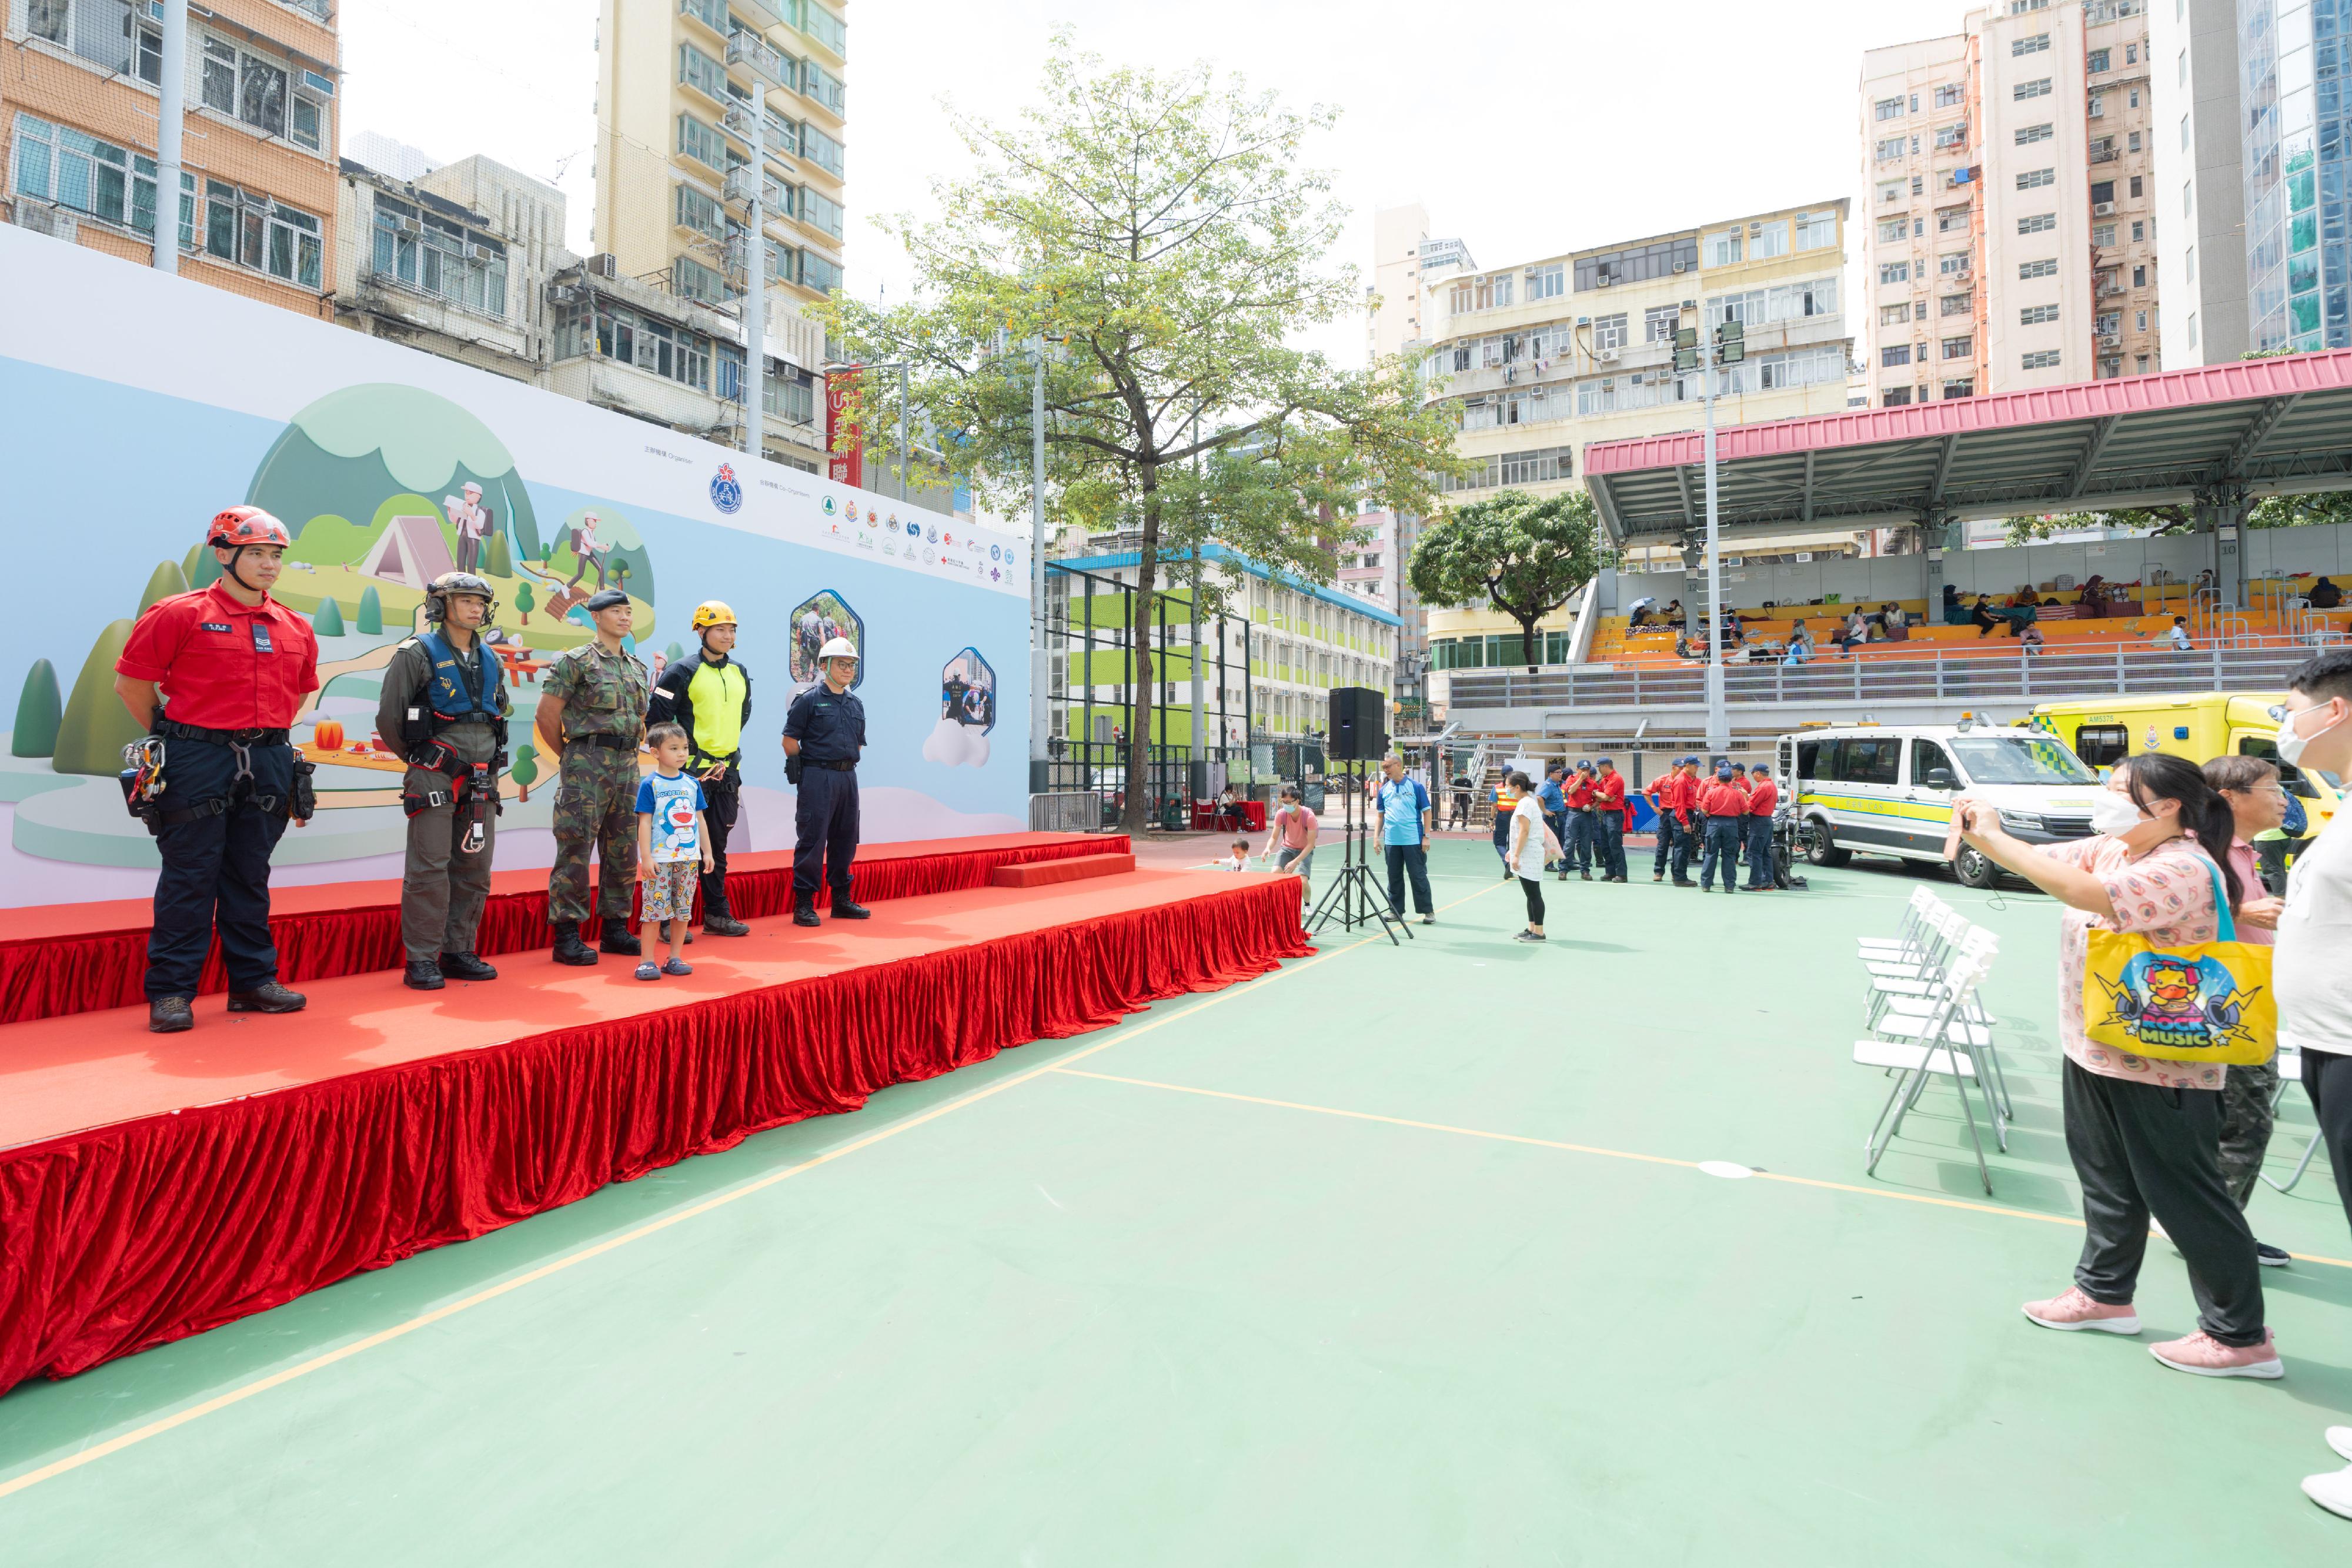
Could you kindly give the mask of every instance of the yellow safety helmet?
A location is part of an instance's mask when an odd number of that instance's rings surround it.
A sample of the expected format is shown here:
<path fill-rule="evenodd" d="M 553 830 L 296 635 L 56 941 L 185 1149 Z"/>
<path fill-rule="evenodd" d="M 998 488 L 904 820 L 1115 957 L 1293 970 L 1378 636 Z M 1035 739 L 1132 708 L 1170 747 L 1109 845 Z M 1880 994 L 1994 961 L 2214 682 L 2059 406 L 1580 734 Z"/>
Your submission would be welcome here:
<path fill-rule="evenodd" d="M 690 628 L 698 632 L 718 624 L 738 624 L 738 618 L 730 606 L 719 601 L 708 601 L 698 606 L 691 618 Z"/>

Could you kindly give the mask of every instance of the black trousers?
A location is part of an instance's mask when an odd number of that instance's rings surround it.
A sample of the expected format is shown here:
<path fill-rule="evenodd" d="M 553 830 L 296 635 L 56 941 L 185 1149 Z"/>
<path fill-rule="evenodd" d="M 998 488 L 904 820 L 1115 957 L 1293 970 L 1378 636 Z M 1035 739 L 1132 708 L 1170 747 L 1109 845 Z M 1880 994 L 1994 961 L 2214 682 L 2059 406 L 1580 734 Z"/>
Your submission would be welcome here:
<path fill-rule="evenodd" d="M 289 745 L 243 747 L 251 776 L 248 783 L 237 781 L 239 749 L 224 744 L 176 738 L 166 740 L 166 800 L 173 810 L 191 809 L 214 800 L 234 800 L 227 811 L 163 827 L 157 841 L 163 866 L 156 884 L 144 990 L 150 1001 L 170 996 L 194 998 L 215 932 L 219 936 L 230 989 L 248 992 L 278 978 L 277 954 L 268 930 L 270 858 L 289 821 L 283 810 L 292 784 L 294 754 Z M 257 796 L 275 801 L 275 811 L 262 810 Z"/>
<path fill-rule="evenodd" d="M 2225 1184 L 2220 1166 L 2221 1093 L 2217 1091 L 2165 1088 L 2093 1074 L 2069 1058 L 2063 1066 L 2063 1120 L 2067 1146 L 2080 1181 L 2087 1234 L 2074 1276 L 2076 1284 L 2092 1299 L 2109 1304 L 2132 1303 L 2153 1213 L 2186 1260 L 2201 1330 L 2226 1345 L 2261 1344 L 2264 1336 L 2263 1296 L 2252 1231 Z"/>
<path fill-rule="evenodd" d="M 1427 915 L 1433 912 L 1433 903 L 1427 871 L 1425 844 L 1384 844 L 1389 900 L 1394 912 L 1401 916 L 1405 913 L 1405 883 L 1409 873 L 1417 913 Z"/>
<path fill-rule="evenodd" d="M 728 839 L 740 812 L 740 769 L 730 765 L 719 779 L 701 783 L 706 801 L 705 825 L 712 859 L 712 867 L 699 875 L 704 919 L 715 915 L 731 916 L 725 886 Z"/>
<path fill-rule="evenodd" d="M 1769 816 L 1751 815 L 1741 820 L 1745 832 L 1748 870 L 1747 891 L 1770 890 L 1776 883 L 1773 840 L 1773 821 Z"/>
<path fill-rule="evenodd" d="M 798 789 L 795 816 L 796 841 L 793 862 L 793 884 L 796 900 L 813 898 L 821 880 L 831 886 L 835 903 L 849 898 L 852 889 L 852 865 L 859 837 L 858 787 L 855 774 L 813 766 L 804 767 Z"/>
<path fill-rule="evenodd" d="M 1711 887 L 1719 867 L 1725 890 L 1730 891 L 1737 883 L 1736 861 L 1742 839 L 1741 818 L 1733 816 L 1711 816 L 1706 820 L 1704 829 L 1704 855 L 1699 879 L 1702 886 Z"/>
<path fill-rule="evenodd" d="M 1540 878 L 1519 877 L 1527 905 L 1528 925 L 1533 928 L 1544 924 L 1545 905 Z"/>
<path fill-rule="evenodd" d="M 2311 1103 L 2348 1219 L 2352 1219 L 2352 1056 L 2306 1050 L 2302 1054 L 2301 1080 Z"/>
<path fill-rule="evenodd" d="M 1628 873 L 1623 843 L 1624 820 L 1621 813 L 1604 811 L 1597 813 L 1594 819 L 1594 853 L 1603 875 L 1622 879 Z"/>

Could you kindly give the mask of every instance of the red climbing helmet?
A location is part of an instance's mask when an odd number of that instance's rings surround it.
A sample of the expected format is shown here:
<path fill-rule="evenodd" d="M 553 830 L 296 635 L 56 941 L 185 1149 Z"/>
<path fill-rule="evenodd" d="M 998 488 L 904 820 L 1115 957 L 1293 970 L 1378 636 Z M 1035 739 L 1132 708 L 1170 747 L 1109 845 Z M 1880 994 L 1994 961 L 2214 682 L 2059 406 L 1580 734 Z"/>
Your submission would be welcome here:
<path fill-rule="evenodd" d="M 257 507 L 247 505 L 229 507 L 215 515 L 207 528 L 207 543 L 215 548 L 236 549 L 249 546 L 291 547 L 289 531 L 275 516 Z"/>

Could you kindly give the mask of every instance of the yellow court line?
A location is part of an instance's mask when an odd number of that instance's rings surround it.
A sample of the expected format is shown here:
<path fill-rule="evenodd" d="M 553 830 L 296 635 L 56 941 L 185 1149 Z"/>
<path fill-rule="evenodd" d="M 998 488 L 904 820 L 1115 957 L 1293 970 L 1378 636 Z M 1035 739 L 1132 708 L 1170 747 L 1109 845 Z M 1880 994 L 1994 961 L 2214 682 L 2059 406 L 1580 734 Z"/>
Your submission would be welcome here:
<path fill-rule="evenodd" d="M 1699 1169 L 1699 1161 L 1517 1134 L 1082 1070 L 1058 1064 L 1040 1071 L 1192 1095 L 1475 1138 L 1641 1163 Z M 1750 1173 L 1759 1179 L 1880 1198 L 1978 1212 L 2077 1228 L 2084 1227 L 2079 1218 L 2042 1214 L 1995 1205 L 1757 1170 Z M 2352 1269 L 2352 1260 L 2294 1252 L 2297 1260 Z"/>
<path fill-rule="evenodd" d="M 5 1498 L 539 1281 L 688 1220 L 701 1216 L 1035 1079 L 1061 1063 L 1035 1067 L 919 1114 L 914 1115 L 787 1168 L 756 1179 L 494 1285 L 0 1483 L 0 1498 Z M 1163 1026 L 1186 1019 L 1207 1009 L 1382 938 L 1377 932 L 1345 946 L 1330 948 L 1258 978 L 1232 986 L 1192 1006 L 1129 1028 L 1122 1025 L 1106 1038 L 1063 1059 L 1076 1061 Z M 1444 906 L 1449 910 L 1491 889 Z"/>

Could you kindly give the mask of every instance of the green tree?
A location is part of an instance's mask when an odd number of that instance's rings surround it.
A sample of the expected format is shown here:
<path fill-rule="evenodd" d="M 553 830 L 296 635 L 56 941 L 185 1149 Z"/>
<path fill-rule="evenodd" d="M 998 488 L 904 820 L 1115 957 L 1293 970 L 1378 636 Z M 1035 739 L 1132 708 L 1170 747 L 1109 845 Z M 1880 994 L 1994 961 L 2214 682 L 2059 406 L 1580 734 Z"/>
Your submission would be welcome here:
<path fill-rule="evenodd" d="M 530 614 L 534 607 L 534 595 L 532 587 L 528 581 L 518 585 L 514 597 L 514 602 L 522 624 L 527 625 Z"/>
<path fill-rule="evenodd" d="M 837 294 L 815 310 L 854 359 L 909 363 L 909 426 L 938 450 L 907 455 L 927 484 L 971 472 L 985 506 L 1016 516 L 1030 504 L 1033 366 L 1018 346 L 1045 342 L 1046 502 L 1056 522 L 1131 533 L 1140 552 L 1133 606 L 1137 668 L 1127 741 L 1129 778 L 1143 778 L 1156 694 L 1154 600 L 1166 574 L 1197 581 L 1206 611 L 1222 607 L 1217 578 L 1198 572 L 1199 549 L 1213 538 L 1278 572 L 1328 582 L 1360 498 L 1401 510 L 1429 511 L 1433 475 L 1454 471 L 1450 422 L 1423 407 L 1413 365 L 1396 359 L 1349 371 L 1295 344 L 1303 331 L 1357 318 L 1364 298 L 1353 270 L 1324 266 L 1343 218 L 1326 173 L 1301 166 L 1307 140 L 1336 120 L 1324 107 L 1297 114 L 1202 66 L 1170 72 L 1117 68 L 1078 53 L 1062 31 L 1042 69 L 1043 100 L 1009 124 L 955 119 L 973 169 L 939 187 L 937 222 L 902 215 L 881 225 L 905 246 L 917 279 L 911 300 L 886 310 Z M 850 388 L 846 412 L 877 461 L 894 459 L 897 385 L 876 376 Z M 1127 825 L 1146 825 L 1149 791 L 1128 791 Z"/>
<path fill-rule="evenodd" d="M 1581 488 L 1541 499 L 1513 489 L 1460 508 L 1424 528 L 1413 548 L 1408 575 L 1415 593 L 1432 606 L 1490 604 L 1520 624 L 1528 667 L 1533 672 L 1542 656 L 1538 622 L 1591 580 L 1599 568 L 1598 530 L 1594 505 Z"/>
<path fill-rule="evenodd" d="M 188 591 L 188 584 L 181 568 L 175 563 L 165 561 L 157 563 L 142 594 L 136 613 L 142 615 L 155 603 L 167 597 Z"/>
<path fill-rule="evenodd" d="M 381 601 L 375 586 L 370 585 L 363 589 L 358 603 L 356 615 L 358 631 L 362 634 L 380 635 L 383 630 Z"/>
<path fill-rule="evenodd" d="M 504 532 L 494 532 L 489 537 L 485 553 L 485 568 L 489 576 L 508 578 L 514 575 L 511 552 Z"/>
<path fill-rule="evenodd" d="M 321 598 L 312 614 L 313 631 L 319 637 L 345 635 L 346 628 L 338 601 L 330 596 Z"/>
<path fill-rule="evenodd" d="M 510 778 L 526 791 L 540 775 L 535 747 L 527 741 L 514 748 L 509 771 Z"/>
<path fill-rule="evenodd" d="M 21 689 L 13 727 L 11 755 L 22 758 L 41 758 L 54 755 L 62 716 L 62 701 L 55 669 L 46 658 L 35 660 L 28 669 Z"/>
<path fill-rule="evenodd" d="M 142 735 L 114 691 L 115 667 L 135 622 L 122 618 L 108 624 L 100 632 L 71 689 L 58 727 L 51 768 L 57 772 L 112 777 L 121 771 L 121 749 Z"/>

